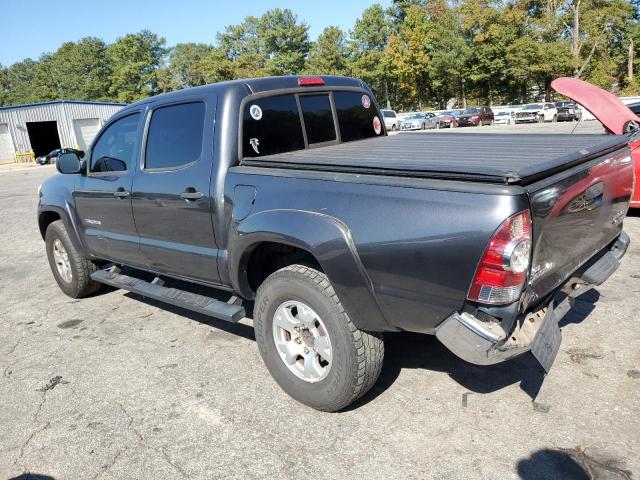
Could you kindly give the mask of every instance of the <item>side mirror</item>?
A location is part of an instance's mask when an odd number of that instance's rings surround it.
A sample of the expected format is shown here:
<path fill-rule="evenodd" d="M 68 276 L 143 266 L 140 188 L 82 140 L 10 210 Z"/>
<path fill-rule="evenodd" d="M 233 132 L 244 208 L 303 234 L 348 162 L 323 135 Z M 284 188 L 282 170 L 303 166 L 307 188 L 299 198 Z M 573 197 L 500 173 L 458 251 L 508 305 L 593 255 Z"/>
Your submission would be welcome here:
<path fill-rule="evenodd" d="M 81 161 L 79 157 L 76 153 L 65 153 L 58 156 L 56 163 L 56 167 L 58 171 L 62 174 L 73 174 L 81 172 Z"/>

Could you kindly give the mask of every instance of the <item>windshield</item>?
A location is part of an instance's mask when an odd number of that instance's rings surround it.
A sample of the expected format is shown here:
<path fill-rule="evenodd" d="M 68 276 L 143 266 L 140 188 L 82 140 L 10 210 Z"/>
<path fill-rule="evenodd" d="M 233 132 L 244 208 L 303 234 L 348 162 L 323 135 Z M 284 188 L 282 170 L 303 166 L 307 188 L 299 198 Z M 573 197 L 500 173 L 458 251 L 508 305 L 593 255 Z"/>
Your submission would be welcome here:
<path fill-rule="evenodd" d="M 475 114 L 479 113 L 479 110 L 476 108 L 468 108 L 462 113 L 467 114 Z"/>
<path fill-rule="evenodd" d="M 499 111 L 495 113 L 495 116 L 505 116 L 509 115 L 509 112 L 507 111 Z"/>
<path fill-rule="evenodd" d="M 530 104 L 523 107 L 523 110 L 537 110 L 542 109 L 542 105 L 540 104 Z"/>
<path fill-rule="evenodd" d="M 405 117 L 406 120 L 415 120 L 422 119 L 424 116 L 421 114 L 412 114 Z"/>

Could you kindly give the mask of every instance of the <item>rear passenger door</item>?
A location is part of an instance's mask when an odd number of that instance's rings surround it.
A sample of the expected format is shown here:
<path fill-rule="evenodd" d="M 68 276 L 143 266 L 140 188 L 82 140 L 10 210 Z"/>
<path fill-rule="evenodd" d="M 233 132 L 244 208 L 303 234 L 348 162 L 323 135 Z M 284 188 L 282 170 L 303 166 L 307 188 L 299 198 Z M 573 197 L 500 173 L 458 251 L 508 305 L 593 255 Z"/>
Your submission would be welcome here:
<path fill-rule="evenodd" d="M 202 98 L 192 98 L 175 103 L 154 104 L 147 115 L 141 162 L 133 183 L 133 213 L 140 240 L 140 249 L 142 257 L 150 269 L 156 272 L 218 284 L 217 254 L 211 214 L 210 182 L 213 160 L 213 136 L 216 99 L 213 95 Z"/>

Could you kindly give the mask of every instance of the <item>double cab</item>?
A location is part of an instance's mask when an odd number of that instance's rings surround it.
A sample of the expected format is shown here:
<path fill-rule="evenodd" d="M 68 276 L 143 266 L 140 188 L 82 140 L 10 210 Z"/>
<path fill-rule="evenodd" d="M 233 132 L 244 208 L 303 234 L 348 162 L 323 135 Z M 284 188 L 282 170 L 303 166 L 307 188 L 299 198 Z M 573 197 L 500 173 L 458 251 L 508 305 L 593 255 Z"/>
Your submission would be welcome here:
<path fill-rule="evenodd" d="M 103 127 L 82 159 L 75 151 L 60 154 L 56 174 L 39 188 L 38 222 L 53 275 L 63 292 L 74 298 L 95 294 L 104 284 L 231 322 L 251 316 L 260 353 L 274 380 L 293 398 L 322 411 L 339 411 L 367 392 L 376 383 L 384 359 L 384 332 L 408 331 L 434 335 L 457 356 L 476 365 L 494 364 L 530 351 L 548 371 L 562 340 L 558 323 L 578 294 L 605 281 L 616 270 L 630 240 L 622 228 L 631 193 L 633 173 L 627 135 L 403 134 L 387 136 L 382 114 L 368 85 L 357 79 L 333 76 L 311 77 L 288 76 L 223 82 L 144 99 L 119 111 Z"/>

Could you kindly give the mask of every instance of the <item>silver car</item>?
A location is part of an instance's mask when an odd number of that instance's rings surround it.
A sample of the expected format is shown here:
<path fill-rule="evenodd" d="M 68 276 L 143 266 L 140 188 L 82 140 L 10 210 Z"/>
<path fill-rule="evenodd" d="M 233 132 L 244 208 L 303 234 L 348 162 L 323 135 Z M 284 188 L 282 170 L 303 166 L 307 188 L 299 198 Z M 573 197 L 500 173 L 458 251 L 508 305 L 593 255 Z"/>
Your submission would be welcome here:
<path fill-rule="evenodd" d="M 431 112 L 417 113 L 407 116 L 402 123 L 401 128 L 403 131 L 416 130 L 423 130 L 428 129 L 439 128 L 440 124 L 438 116 Z"/>

